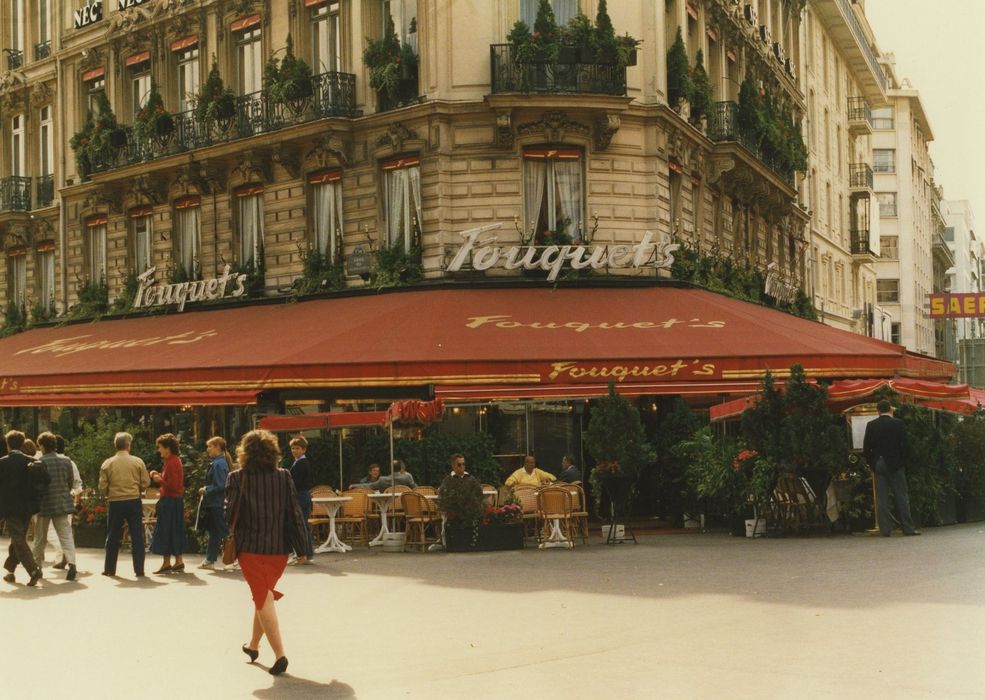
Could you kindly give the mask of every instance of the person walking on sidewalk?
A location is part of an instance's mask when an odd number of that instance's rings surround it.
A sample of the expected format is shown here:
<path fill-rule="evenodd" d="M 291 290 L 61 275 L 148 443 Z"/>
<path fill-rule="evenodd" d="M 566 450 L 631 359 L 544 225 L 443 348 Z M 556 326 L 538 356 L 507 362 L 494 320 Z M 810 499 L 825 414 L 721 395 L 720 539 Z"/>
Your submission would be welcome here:
<path fill-rule="evenodd" d="M 276 437 L 267 430 L 253 430 L 244 435 L 237 449 L 237 458 L 241 468 L 230 473 L 226 488 L 225 517 L 230 526 L 235 521 L 234 537 L 243 576 L 250 588 L 255 609 L 252 621 L 252 634 L 249 643 L 243 645 L 242 650 L 253 662 L 258 658 L 260 641 L 265 635 L 275 655 L 275 662 L 268 670 L 273 676 L 283 673 L 288 667 L 274 602 L 283 596 L 275 587 L 286 567 L 289 552 L 293 550 L 301 564 L 306 560 L 307 532 L 290 472 L 279 468 L 280 452 Z"/>
<path fill-rule="evenodd" d="M 48 472 L 49 483 L 46 489 L 41 493 L 40 504 L 33 554 L 39 567 L 43 564 L 45 546 L 47 542 L 46 534 L 51 524 L 54 528 L 64 557 L 67 562 L 67 580 L 75 580 L 77 571 L 76 566 L 76 557 L 71 522 L 71 514 L 75 512 L 72 494 L 74 479 L 71 461 L 56 453 L 56 438 L 51 432 L 43 432 L 37 437 L 42 454 L 40 460 Z"/>
<path fill-rule="evenodd" d="M 145 559 L 141 496 L 151 482 L 144 460 L 130 454 L 132 436 L 124 431 L 114 435 L 114 446 L 117 451 L 114 456 L 104 461 L 100 468 L 98 490 L 108 500 L 107 534 L 103 575 L 115 577 L 124 521 L 130 530 L 134 572 L 137 577 L 143 577 Z"/>
<path fill-rule="evenodd" d="M 185 546 L 184 485 L 183 465 L 180 457 L 178 440 L 172 433 L 166 433 L 157 438 L 156 445 L 163 462 L 162 472 L 151 471 L 150 476 L 152 482 L 160 485 L 160 496 L 157 508 L 157 519 L 151 543 L 151 551 L 163 557 L 162 565 L 154 574 L 184 573 L 183 551 Z M 171 556 L 175 556 L 175 564 L 171 564 Z"/>
<path fill-rule="evenodd" d="M 5 518 L 10 541 L 8 556 L 4 564 L 6 582 L 13 583 L 15 579 L 15 571 L 18 564 L 22 565 L 30 576 L 28 586 L 35 586 L 42 577 L 42 572 L 26 540 L 27 529 L 32 516 L 39 511 L 38 491 L 47 485 L 49 478 L 43 465 L 21 452 L 25 439 L 25 433 L 12 429 L 5 436 L 8 454 L 0 459 L 0 518 Z"/>
<path fill-rule="evenodd" d="M 920 535 L 914 524 L 910 510 L 905 470 L 909 454 L 908 436 L 904 422 L 894 417 L 891 404 L 886 400 L 880 400 L 876 406 L 880 416 L 866 425 L 863 444 L 863 455 L 875 474 L 878 505 L 877 519 L 881 535 L 888 538 L 891 534 L 892 526 L 889 493 L 892 489 L 904 535 Z"/>
<path fill-rule="evenodd" d="M 63 437 L 55 434 L 56 445 L 55 454 L 59 457 L 68 459 L 72 469 L 73 481 L 71 496 L 73 500 L 73 506 L 76 505 L 83 488 L 81 477 L 77 466 L 74 461 L 65 455 L 65 442 Z M 55 554 L 55 559 L 58 563 L 54 564 L 52 568 L 57 569 L 65 569 L 68 563 L 67 559 L 59 544 L 57 533 L 56 534 L 53 522 L 46 532 L 47 544 L 51 545 Z M 68 522 L 71 527 L 74 515 L 74 510 L 68 517 Z M 43 566 L 43 551 L 41 559 L 35 554 L 39 564 Z"/>
<path fill-rule="evenodd" d="M 205 485 L 198 490 L 203 499 L 201 506 L 208 526 L 209 537 L 205 559 L 199 568 L 206 569 L 215 569 L 223 540 L 229 532 L 223 517 L 224 496 L 231 460 L 225 439 L 217 436 L 209 439 L 206 444 L 207 453 L 212 459 L 206 474 Z"/>

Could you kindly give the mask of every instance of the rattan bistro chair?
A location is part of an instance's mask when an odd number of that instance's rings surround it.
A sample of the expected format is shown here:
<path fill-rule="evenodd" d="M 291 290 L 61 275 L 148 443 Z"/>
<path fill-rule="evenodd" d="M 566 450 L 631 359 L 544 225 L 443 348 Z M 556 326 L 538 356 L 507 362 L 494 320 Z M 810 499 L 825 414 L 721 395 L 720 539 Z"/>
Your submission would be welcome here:
<path fill-rule="evenodd" d="M 145 549 L 149 550 L 157 520 L 157 507 L 155 503 L 154 505 L 142 505 L 142 525 L 144 533 Z M 144 499 L 159 499 L 160 495 L 160 489 L 156 487 L 148 487 L 142 497 Z M 125 539 L 129 539 L 129 532 L 125 532 Z"/>
<path fill-rule="evenodd" d="M 519 501 L 522 509 L 522 520 L 524 528 L 524 537 L 531 537 L 537 536 L 538 503 L 537 490 L 531 487 L 516 487 L 513 492 L 514 497 Z"/>
<path fill-rule="evenodd" d="M 438 489 L 433 486 L 424 485 L 415 487 L 413 491 L 422 495 L 422 496 L 433 495 L 438 495 Z"/>
<path fill-rule="evenodd" d="M 343 502 L 341 512 L 336 518 L 336 525 L 342 525 L 347 530 L 353 525 L 359 530 L 361 543 L 365 546 L 368 542 L 367 529 L 367 511 L 369 506 L 368 491 L 361 489 L 343 491 L 341 495 L 352 497 L 351 501 Z"/>
<path fill-rule="evenodd" d="M 540 489 L 537 493 L 537 516 L 540 527 L 542 548 L 549 536 L 552 522 L 557 522 L 562 535 L 567 539 L 567 547 L 572 548 L 571 516 L 572 512 L 570 492 L 566 488 L 552 486 Z"/>
<path fill-rule="evenodd" d="M 395 532 L 400 530 L 401 522 L 404 518 L 404 510 L 401 496 L 403 493 L 411 491 L 411 487 L 404 485 L 396 485 L 384 489 L 383 493 L 392 493 L 396 495 L 387 514 Z"/>
<path fill-rule="evenodd" d="M 441 518 L 432 511 L 428 502 L 421 494 L 412 491 L 408 491 L 401 494 L 401 498 L 405 524 L 405 539 L 404 550 L 411 546 L 419 547 L 421 552 L 425 551 L 426 546 L 439 541 L 440 537 L 438 534 L 433 534 L 431 539 L 428 539 L 428 530 L 434 531 L 436 523 L 440 525 Z"/>
<path fill-rule="evenodd" d="M 498 504 L 498 492 L 491 495 L 484 495 L 484 504 L 495 508 Z M 497 492 L 496 487 L 492 485 L 483 483 L 481 487 L 483 491 L 492 491 Z"/>
<path fill-rule="evenodd" d="M 561 486 L 564 489 L 568 491 L 571 501 L 571 520 L 576 534 L 582 538 L 584 544 L 588 544 L 588 514 L 585 493 L 579 484 L 574 483 Z"/>

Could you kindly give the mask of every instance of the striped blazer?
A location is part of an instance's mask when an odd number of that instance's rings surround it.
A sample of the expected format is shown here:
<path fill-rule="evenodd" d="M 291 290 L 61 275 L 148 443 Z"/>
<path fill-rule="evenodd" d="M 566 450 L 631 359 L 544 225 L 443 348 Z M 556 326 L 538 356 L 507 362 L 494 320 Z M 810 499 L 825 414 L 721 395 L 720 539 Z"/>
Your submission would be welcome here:
<path fill-rule="evenodd" d="M 306 525 L 298 503 L 293 480 L 289 471 L 279 468 L 272 471 L 262 472 L 240 469 L 230 473 L 226 482 L 225 497 L 225 520 L 231 526 L 235 511 L 237 499 L 242 489 L 242 498 L 235 533 L 237 551 L 264 555 L 294 553 L 305 554 L 307 546 L 307 536 Z"/>
<path fill-rule="evenodd" d="M 74 514 L 74 504 L 71 492 L 73 486 L 74 478 L 71 459 L 51 452 L 42 455 L 40 461 L 46 468 L 50 478 L 50 482 L 45 490 L 40 493 L 40 515 L 45 517 Z"/>

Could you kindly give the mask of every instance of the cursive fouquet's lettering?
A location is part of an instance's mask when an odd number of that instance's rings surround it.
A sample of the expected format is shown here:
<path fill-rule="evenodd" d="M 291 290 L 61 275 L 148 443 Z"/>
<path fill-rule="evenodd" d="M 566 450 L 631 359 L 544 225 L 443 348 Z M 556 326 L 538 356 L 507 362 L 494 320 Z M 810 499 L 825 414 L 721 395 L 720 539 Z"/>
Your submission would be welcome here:
<path fill-rule="evenodd" d="M 471 268 L 482 272 L 500 263 L 507 270 L 522 269 L 547 271 L 547 281 L 555 281 L 567 263 L 572 269 L 637 268 L 650 264 L 658 268 L 669 268 L 674 260 L 672 253 L 679 248 L 679 244 L 663 240 L 654 243 L 654 233 L 646 231 L 641 241 L 634 245 L 594 245 L 579 244 L 540 246 L 531 245 L 503 247 L 493 245 L 495 238 L 490 242 L 478 243 L 477 239 L 481 234 L 499 228 L 502 224 L 493 224 L 461 232 L 464 242 L 447 266 L 449 272 L 459 271 L 466 262 L 471 261 Z"/>
<path fill-rule="evenodd" d="M 156 267 L 149 268 L 138 276 L 139 286 L 133 304 L 133 308 L 170 305 L 177 305 L 179 312 L 183 310 L 187 302 L 222 299 L 225 295 L 229 282 L 234 281 L 236 286 L 229 293 L 230 298 L 245 295 L 246 274 L 230 275 L 230 266 L 226 265 L 220 277 L 207 280 L 197 280 L 163 285 L 159 285 L 154 277 Z"/>
<path fill-rule="evenodd" d="M 476 329 L 486 326 L 491 326 L 501 329 L 513 329 L 522 328 L 556 330 L 568 329 L 580 333 L 593 329 L 608 330 L 635 329 L 639 330 L 662 329 L 670 329 L 680 325 L 690 328 L 702 328 L 719 329 L 725 327 L 725 322 L 718 320 L 709 321 L 702 323 L 700 319 L 693 318 L 686 321 L 673 318 L 660 321 L 610 322 L 591 323 L 580 321 L 556 322 L 531 321 L 525 322 L 515 320 L 509 315 L 470 316 L 465 326 L 470 329 Z"/>
<path fill-rule="evenodd" d="M 210 337 L 216 337 L 220 335 L 214 330 L 196 332 L 188 331 L 172 335 L 114 340 L 100 340 L 86 341 L 92 335 L 83 335 L 52 341 L 42 345 L 24 349 L 14 353 L 15 355 L 28 354 L 39 354 L 50 353 L 57 357 L 62 357 L 91 350 L 109 350 L 121 348 L 146 347 L 163 344 L 170 345 L 181 345 L 195 343 Z"/>
<path fill-rule="evenodd" d="M 687 361 L 680 359 L 666 364 L 631 365 L 613 365 L 601 366 L 580 364 L 576 362 L 556 362 L 551 365 L 552 369 L 546 377 L 552 381 L 561 377 L 572 380 L 587 379 L 604 379 L 622 382 L 628 378 L 645 378 L 691 376 L 705 377 L 714 375 L 716 366 L 698 359 Z"/>

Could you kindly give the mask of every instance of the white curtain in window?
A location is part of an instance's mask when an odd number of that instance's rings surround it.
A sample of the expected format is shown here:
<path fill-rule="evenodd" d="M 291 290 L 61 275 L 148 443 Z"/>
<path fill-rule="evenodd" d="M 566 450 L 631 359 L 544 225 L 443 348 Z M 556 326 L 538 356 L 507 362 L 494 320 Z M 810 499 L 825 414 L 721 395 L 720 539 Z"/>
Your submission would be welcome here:
<path fill-rule="evenodd" d="M 41 287 L 40 292 L 41 304 L 46 311 L 50 311 L 53 307 L 54 295 L 54 251 L 46 251 L 39 254 L 40 282 Z"/>
<path fill-rule="evenodd" d="M 134 250 L 136 261 L 137 273 L 143 272 L 151 266 L 151 217 L 145 216 L 133 220 L 134 230 Z"/>
<path fill-rule="evenodd" d="M 422 214 L 421 192 L 420 185 L 420 170 L 418 166 L 414 166 L 407 169 L 412 210 L 411 215 L 412 219 L 409 220 L 405 228 L 405 250 L 409 251 L 414 237 L 415 221 L 417 230 L 421 230 Z"/>
<path fill-rule="evenodd" d="M 554 10 L 556 22 L 560 26 L 565 26 L 578 12 L 578 0 L 553 0 L 552 5 Z"/>
<path fill-rule="evenodd" d="M 200 207 L 189 207 L 177 210 L 178 237 L 177 238 L 179 263 L 191 278 L 196 276 L 198 265 L 196 264 L 199 255 L 200 239 Z"/>
<path fill-rule="evenodd" d="M 260 263 L 263 237 L 262 222 L 263 213 L 262 208 L 262 194 L 256 194 L 239 198 L 240 230 L 240 263 L 245 263 L 252 260 L 255 265 Z"/>
<path fill-rule="evenodd" d="M 528 235 L 537 226 L 547 182 L 548 161 L 543 160 L 524 159 L 524 219 L 522 229 Z"/>
<path fill-rule="evenodd" d="M 105 279 L 107 266 L 106 259 L 106 229 L 105 225 L 89 227 L 89 248 L 90 278 L 92 282 L 99 283 Z"/>
<path fill-rule="evenodd" d="M 386 179 L 387 187 L 386 197 L 387 211 L 387 230 L 388 234 L 387 241 L 388 246 L 393 246 L 400 243 L 406 223 L 407 212 L 405 210 L 407 206 L 408 177 L 407 169 L 388 170 Z"/>
<path fill-rule="evenodd" d="M 341 236 L 341 188 L 339 182 L 316 185 L 314 189 L 314 231 L 317 250 L 330 256 L 330 259 L 334 262 L 339 236 Z"/>
<path fill-rule="evenodd" d="M 554 162 L 554 166 L 558 197 L 563 218 L 569 222 L 565 232 L 574 239 L 578 239 L 582 234 L 583 201 L 581 177 L 581 165 L 580 160 L 559 160 Z"/>

